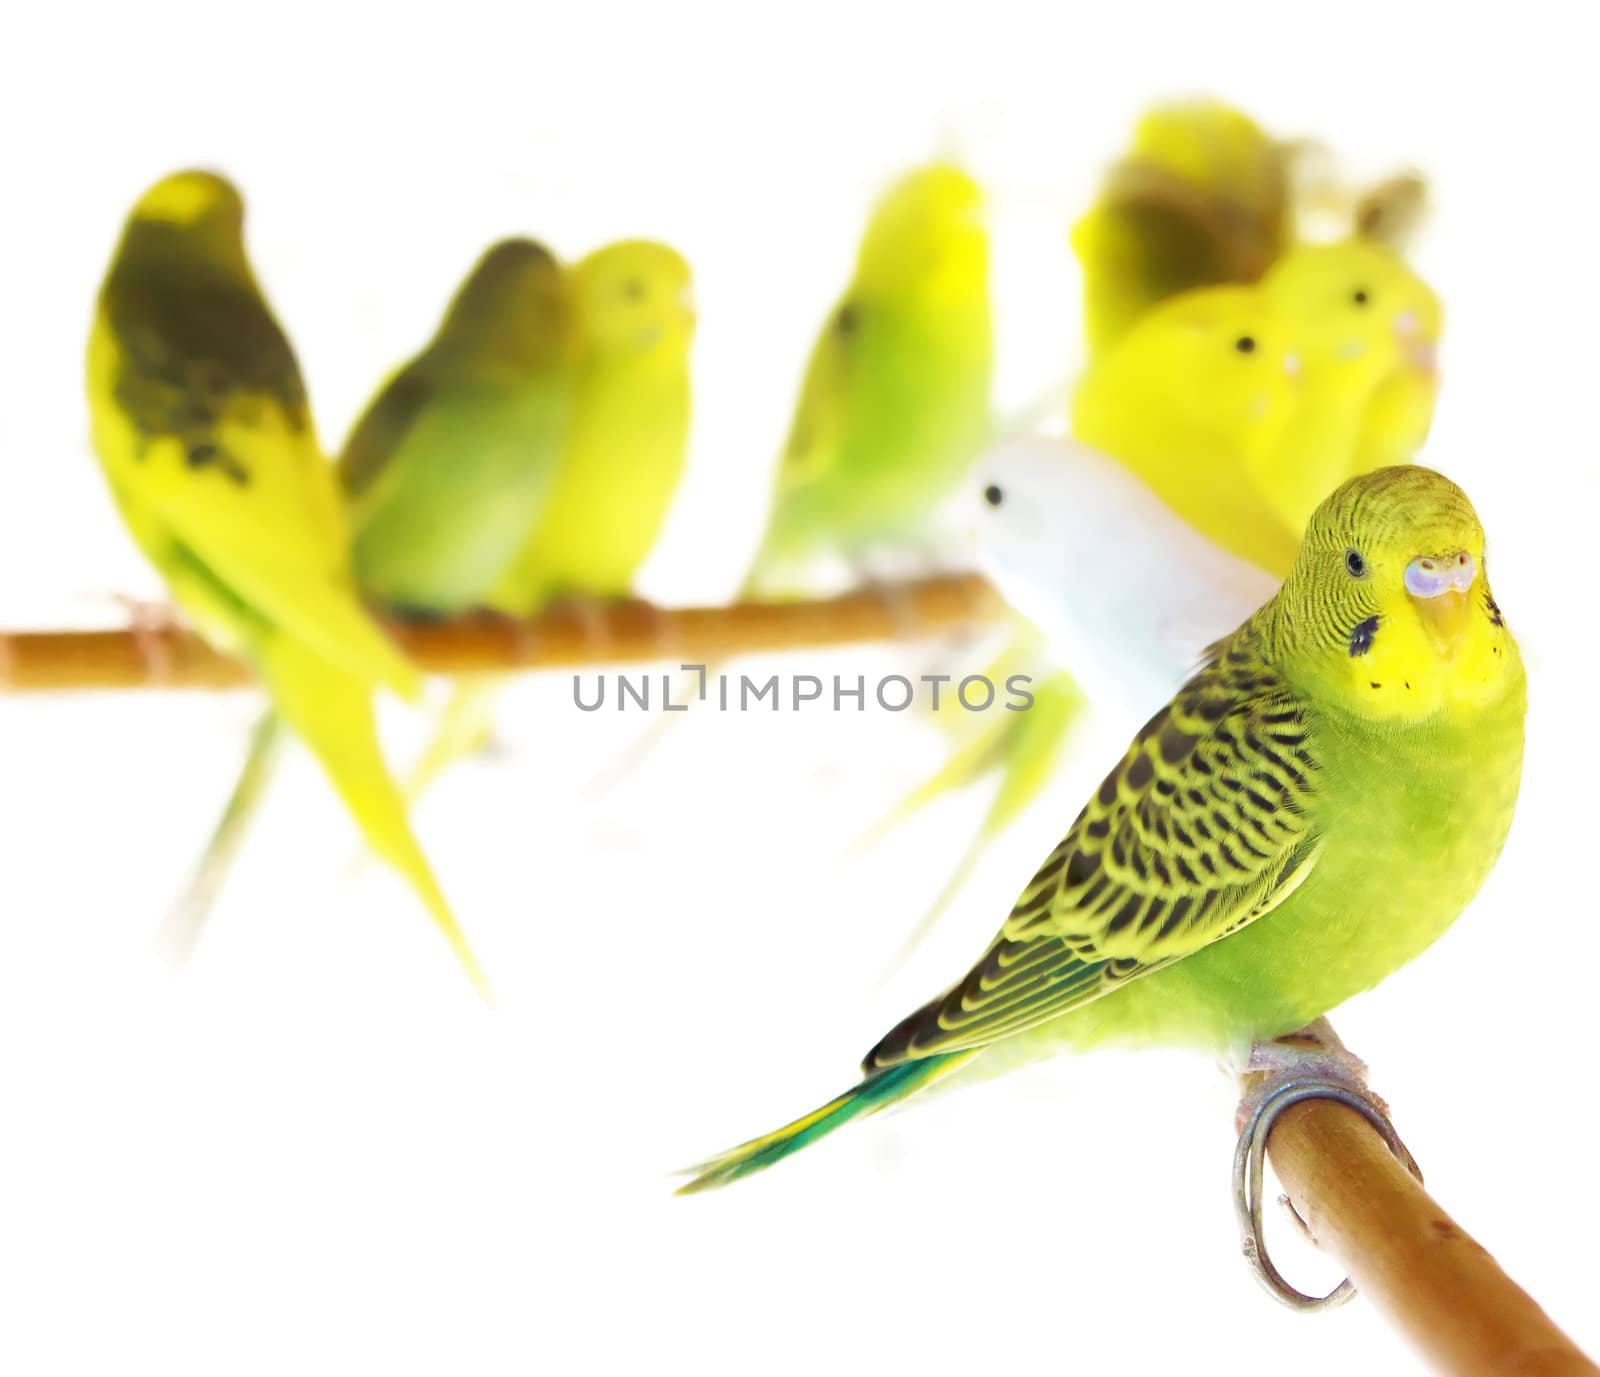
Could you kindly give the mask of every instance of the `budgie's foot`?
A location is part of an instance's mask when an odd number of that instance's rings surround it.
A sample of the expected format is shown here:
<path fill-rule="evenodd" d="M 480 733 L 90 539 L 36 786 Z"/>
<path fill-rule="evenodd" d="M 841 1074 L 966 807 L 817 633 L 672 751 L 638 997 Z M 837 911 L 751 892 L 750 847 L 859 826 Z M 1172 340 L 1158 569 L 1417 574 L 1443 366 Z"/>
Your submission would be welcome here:
<path fill-rule="evenodd" d="M 150 678 L 158 681 L 167 677 L 172 667 L 172 655 L 166 639 L 182 630 L 182 623 L 175 609 L 168 603 L 150 602 L 118 594 L 113 599 L 126 613 L 133 639 Z"/>
<path fill-rule="evenodd" d="M 1261 1073 L 1261 1079 L 1241 1101 L 1236 1112 L 1236 1131 L 1241 1131 L 1261 1104 L 1291 1082 L 1311 1080 L 1342 1086 L 1370 1103 L 1387 1117 L 1387 1105 L 1367 1087 L 1368 1066 L 1347 1049 L 1324 1017 L 1306 1027 L 1273 1040 L 1253 1043 L 1238 1069 L 1242 1074 Z"/>
<path fill-rule="evenodd" d="M 606 600 L 582 595 L 572 595 L 554 598 L 544 610 L 548 618 L 568 621 L 577 627 L 585 645 L 603 653 L 611 644 L 614 639 Z"/>
<path fill-rule="evenodd" d="M 580 595 L 548 597 L 535 612 L 505 618 L 511 644 L 513 663 L 521 667 L 533 663 L 546 641 L 553 640 L 559 644 L 571 637 L 582 647 L 593 647 L 603 651 L 610 643 L 611 637 L 602 604 L 591 598 Z"/>
<path fill-rule="evenodd" d="M 630 598 L 620 604 L 628 609 L 649 627 L 649 638 L 658 656 L 663 660 L 675 659 L 678 654 L 678 642 L 670 620 L 656 604 L 646 599 Z"/>
<path fill-rule="evenodd" d="M 1234 1069 L 1254 1078 L 1238 1110 L 1236 1129 L 1239 1134 L 1233 1165 L 1234 1206 L 1244 1257 L 1267 1290 L 1289 1307 L 1304 1311 L 1335 1307 L 1351 1298 L 1356 1290 L 1348 1278 L 1323 1296 L 1303 1293 L 1288 1282 L 1271 1259 L 1265 1243 L 1262 1203 L 1267 1143 L 1280 1114 L 1298 1103 L 1315 1099 L 1332 1100 L 1361 1115 L 1420 1182 L 1422 1174 L 1391 1122 L 1387 1105 L 1366 1086 L 1367 1066 L 1347 1050 L 1324 1018 L 1302 1029 L 1273 1040 L 1253 1044 Z M 1313 1244 L 1317 1241 L 1286 1195 L 1278 1198 L 1303 1236 Z"/>
<path fill-rule="evenodd" d="M 921 567 L 903 559 L 893 566 L 864 555 L 851 561 L 851 568 L 857 588 L 876 596 L 883 604 L 888 614 L 893 637 L 897 640 L 914 639 L 925 634 L 927 629 L 915 610 L 914 604 L 904 585 L 908 578 Z"/>
<path fill-rule="evenodd" d="M 629 595 L 621 597 L 574 599 L 570 605 L 574 617 L 579 619 L 594 644 L 607 647 L 621 635 L 649 645 L 659 660 L 671 660 L 678 651 L 670 620 L 659 606 L 649 600 Z"/>

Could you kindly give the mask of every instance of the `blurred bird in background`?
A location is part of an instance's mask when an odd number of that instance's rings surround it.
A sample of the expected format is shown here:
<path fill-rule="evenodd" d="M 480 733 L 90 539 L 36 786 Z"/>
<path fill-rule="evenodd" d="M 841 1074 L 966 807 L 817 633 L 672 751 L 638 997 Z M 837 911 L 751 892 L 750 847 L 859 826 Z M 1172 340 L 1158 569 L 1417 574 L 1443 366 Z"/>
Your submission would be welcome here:
<path fill-rule="evenodd" d="M 1122 464 L 1076 440 L 1032 436 L 999 445 L 980 460 L 970 491 L 979 565 L 1010 604 L 1040 630 L 1053 655 L 1070 666 L 1096 710 L 1119 714 L 1130 732 L 1135 706 L 1168 698 L 1203 659 L 1206 648 L 1268 601 L 1277 586 L 1272 576 L 1209 540 L 1160 501 L 1154 491 Z"/>
<path fill-rule="evenodd" d="M 490 247 L 458 290 L 430 344 L 382 387 L 347 437 L 337 467 L 350 514 L 356 577 L 366 597 L 393 613 L 413 617 L 449 616 L 479 608 L 523 546 L 551 492 L 573 405 L 573 310 L 561 267 L 549 250 L 529 240 L 513 238 Z"/>
<path fill-rule="evenodd" d="M 458 289 L 428 346 L 384 383 L 350 431 L 336 466 L 352 535 L 354 576 L 366 600 L 404 618 L 451 616 L 479 607 L 520 549 L 551 486 L 572 400 L 572 316 L 562 269 L 546 248 L 523 238 L 492 245 Z M 282 738 L 281 721 L 271 710 L 255 728 L 244 767 L 226 809 L 167 927 L 180 953 L 194 946 L 261 803 Z"/>
<path fill-rule="evenodd" d="M 789 590 L 783 583 L 808 561 L 827 554 L 857 563 L 878 550 L 926 543 L 937 509 L 953 493 L 991 434 L 990 389 L 994 345 L 983 193 L 971 177 L 951 165 L 935 163 L 906 174 L 887 191 L 874 209 L 863 237 L 852 281 L 829 315 L 812 351 L 776 478 L 766 531 L 745 585 L 750 594 Z"/>
<path fill-rule="evenodd" d="M 430 618 L 490 607 L 529 616 L 554 596 L 612 599 L 628 594 L 634 572 L 653 546 L 685 464 L 689 423 L 688 353 L 693 327 L 689 267 L 672 249 L 646 241 L 626 241 L 601 249 L 564 271 L 547 249 L 528 240 L 506 240 L 487 251 L 452 300 L 432 341 L 382 387 L 349 434 L 337 468 L 353 524 L 355 573 L 367 599 L 401 617 Z M 277 735 L 269 720 L 258 727 L 244 771 L 176 917 L 190 943 L 237 853 L 268 778 Z M 406 785 L 413 802 L 448 764 L 482 745 L 490 730 L 497 677 L 459 683 L 441 713 L 434 739 Z"/>
<path fill-rule="evenodd" d="M 101 289 L 88 350 L 87 380 L 93 442 L 127 528 L 204 635 L 255 665 L 278 711 L 316 755 L 372 848 L 407 880 L 480 990 L 487 984 L 415 837 L 378 742 L 372 699 L 380 687 L 414 700 L 422 690 L 418 673 L 373 624 L 356 591 L 336 479 L 318 443 L 303 383 L 290 344 L 266 303 L 245 253 L 242 198 L 226 180 L 204 172 L 184 172 L 159 181 L 134 206 Z"/>
<path fill-rule="evenodd" d="M 1107 169 L 1094 205 L 1072 226 L 1070 240 L 1082 273 L 1084 336 L 1091 360 L 1112 347 L 1153 307 L 1190 289 L 1256 282 L 1295 238 L 1293 199 L 1295 146 L 1272 139 L 1248 116 L 1216 100 L 1197 100 L 1153 107 L 1138 120 L 1128 149 Z"/>
<path fill-rule="evenodd" d="M 991 435 L 990 390 L 994 354 L 988 235 L 982 191 L 969 174 L 937 161 L 900 176 L 877 201 L 863 234 L 851 283 L 829 313 L 811 352 L 779 464 L 763 538 L 742 583 L 741 597 L 793 596 L 806 589 L 818 562 L 839 561 L 871 579 L 874 559 L 929 555 L 938 547 L 940 514 Z M 676 720 L 666 717 L 633 750 L 618 775 L 638 770 Z M 681 688 L 671 696 L 686 703 L 691 693 Z"/>
<path fill-rule="evenodd" d="M 576 369 L 572 410 L 549 494 L 523 535 L 516 555 L 490 589 L 488 605 L 515 616 L 528 617 L 554 599 L 614 600 L 631 596 L 636 574 L 658 540 L 687 463 L 691 421 L 690 354 L 695 324 L 690 266 L 666 244 L 630 239 L 594 251 L 570 269 L 570 286 L 576 335 Z"/>

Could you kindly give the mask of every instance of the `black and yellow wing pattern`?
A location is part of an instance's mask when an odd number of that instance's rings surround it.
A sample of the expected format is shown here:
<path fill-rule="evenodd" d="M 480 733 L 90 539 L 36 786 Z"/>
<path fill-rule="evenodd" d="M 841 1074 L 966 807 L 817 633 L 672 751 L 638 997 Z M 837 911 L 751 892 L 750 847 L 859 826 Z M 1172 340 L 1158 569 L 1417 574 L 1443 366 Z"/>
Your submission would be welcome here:
<path fill-rule="evenodd" d="M 1308 809 L 1317 782 L 1303 705 L 1264 663 L 1253 624 L 1247 624 L 1149 721 L 1026 888 L 984 956 L 955 987 L 906 1018 L 876 1045 L 862 1063 L 869 1075 L 916 1059 L 974 1050 L 1047 1021 L 1233 933 L 1276 907 L 1310 874 L 1321 844 Z"/>

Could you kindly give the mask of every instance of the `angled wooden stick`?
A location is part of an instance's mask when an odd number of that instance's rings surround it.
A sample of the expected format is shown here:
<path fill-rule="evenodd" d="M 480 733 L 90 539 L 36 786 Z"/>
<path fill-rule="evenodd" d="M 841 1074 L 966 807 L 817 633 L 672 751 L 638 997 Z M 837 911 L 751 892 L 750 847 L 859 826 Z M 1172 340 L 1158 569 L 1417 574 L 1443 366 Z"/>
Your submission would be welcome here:
<path fill-rule="evenodd" d="M 1358 1112 L 1327 1099 L 1311 1099 L 1288 1107 L 1272 1130 L 1267 1152 L 1282 1184 L 1315 1241 L 1345 1267 L 1362 1297 L 1380 1308 L 1438 1371 L 1458 1377 L 1600 1377 L 1600 1371 L 1478 1244 L 1434 1201 Z"/>
<path fill-rule="evenodd" d="M 913 634 L 930 635 L 994 620 L 1005 614 L 1004 603 L 979 574 L 954 574 L 857 591 L 822 600 L 662 610 L 640 602 L 556 609 L 526 622 L 484 615 L 432 624 L 389 624 L 394 639 L 428 672 L 447 675 L 675 660 L 700 663 L 750 653 L 898 639 Z M 0 633 L 0 693 L 122 689 L 227 689 L 251 683 L 249 667 L 216 651 L 189 630 L 175 627 L 149 631 L 31 632 Z"/>

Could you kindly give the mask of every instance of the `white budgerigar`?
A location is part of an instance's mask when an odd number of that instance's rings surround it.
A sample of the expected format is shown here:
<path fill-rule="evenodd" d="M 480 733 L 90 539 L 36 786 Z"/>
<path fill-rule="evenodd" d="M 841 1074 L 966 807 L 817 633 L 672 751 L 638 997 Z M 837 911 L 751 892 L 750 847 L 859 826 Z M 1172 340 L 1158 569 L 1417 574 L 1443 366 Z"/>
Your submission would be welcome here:
<path fill-rule="evenodd" d="M 1040 627 L 1054 656 L 1072 671 L 1092 702 L 1104 708 L 1159 702 L 1172 695 L 1200 661 L 1203 650 L 1272 597 L 1277 580 L 1207 540 L 1161 502 L 1152 489 L 1118 462 L 1090 447 L 1068 439 L 1031 437 L 1006 441 L 979 459 L 971 489 L 980 564 L 1009 603 Z"/>

